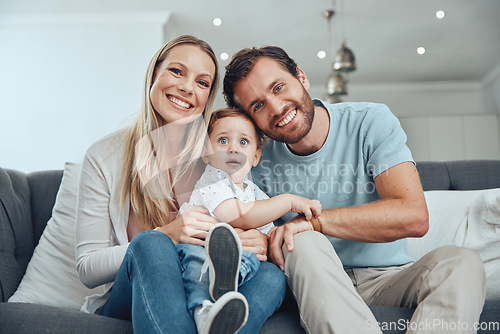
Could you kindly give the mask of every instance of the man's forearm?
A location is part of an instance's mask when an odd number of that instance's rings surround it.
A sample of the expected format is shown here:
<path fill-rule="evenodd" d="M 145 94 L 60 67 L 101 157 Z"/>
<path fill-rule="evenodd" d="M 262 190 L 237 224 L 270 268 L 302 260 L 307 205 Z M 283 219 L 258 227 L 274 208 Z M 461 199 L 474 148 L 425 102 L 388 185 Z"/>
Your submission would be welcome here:
<path fill-rule="evenodd" d="M 389 242 L 407 237 L 421 237 L 427 232 L 428 226 L 428 217 L 426 203 L 408 203 L 408 200 L 394 199 L 386 199 L 354 207 L 330 209 L 324 210 L 319 218 L 321 224 L 322 232 L 327 235 L 343 239 L 364 242 Z"/>

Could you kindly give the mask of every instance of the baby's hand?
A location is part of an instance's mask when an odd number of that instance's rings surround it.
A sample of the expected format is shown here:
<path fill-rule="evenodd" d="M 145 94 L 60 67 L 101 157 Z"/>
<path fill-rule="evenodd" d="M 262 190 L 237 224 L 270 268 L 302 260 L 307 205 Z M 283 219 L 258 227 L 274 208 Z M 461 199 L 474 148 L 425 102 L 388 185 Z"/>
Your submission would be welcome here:
<path fill-rule="evenodd" d="M 300 213 L 304 214 L 307 220 L 312 220 L 313 216 L 316 217 L 320 216 L 322 209 L 321 203 L 317 200 L 312 200 L 296 195 L 292 195 L 291 211 L 296 213 Z"/>

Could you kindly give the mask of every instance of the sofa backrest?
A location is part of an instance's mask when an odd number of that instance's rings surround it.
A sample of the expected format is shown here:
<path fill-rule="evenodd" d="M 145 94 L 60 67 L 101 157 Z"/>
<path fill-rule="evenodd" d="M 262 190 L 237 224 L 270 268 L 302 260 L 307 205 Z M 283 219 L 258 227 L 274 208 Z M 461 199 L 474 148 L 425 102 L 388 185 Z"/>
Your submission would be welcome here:
<path fill-rule="evenodd" d="M 417 162 L 417 169 L 419 173 L 421 181 L 424 191 L 433 190 L 474 190 L 500 188 L 500 160 L 465 160 L 463 161 L 433 162 Z"/>
<path fill-rule="evenodd" d="M 33 226 L 33 234 L 34 246 L 36 246 L 45 228 L 47 223 L 52 216 L 52 209 L 55 203 L 57 193 L 58 193 L 63 174 L 63 170 L 51 170 L 49 171 L 40 171 L 27 174 L 28 182 L 30 189 L 31 214 Z"/>

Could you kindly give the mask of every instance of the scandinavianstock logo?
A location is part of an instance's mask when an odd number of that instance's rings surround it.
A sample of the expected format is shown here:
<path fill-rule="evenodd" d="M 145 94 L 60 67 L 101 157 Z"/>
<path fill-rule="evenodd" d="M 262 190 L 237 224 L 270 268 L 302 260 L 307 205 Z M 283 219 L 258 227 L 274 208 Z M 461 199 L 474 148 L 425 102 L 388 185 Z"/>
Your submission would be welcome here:
<path fill-rule="evenodd" d="M 374 170 L 388 170 L 383 166 L 343 164 L 322 164 L 318 163 L 298 164 L 271 164 L 269 160 L 263 160 L 260 166 L 260 176 L 263 180 L 262 191 L 269 193 L 293 193 L 298 194 L 305 193 L 309 194 L 313 193 L 320 197 L 327 194 L 343 194 L 350 195 L 355 193 L 364 194 L 372 194 L 376 192 L 372 176 Z"/>

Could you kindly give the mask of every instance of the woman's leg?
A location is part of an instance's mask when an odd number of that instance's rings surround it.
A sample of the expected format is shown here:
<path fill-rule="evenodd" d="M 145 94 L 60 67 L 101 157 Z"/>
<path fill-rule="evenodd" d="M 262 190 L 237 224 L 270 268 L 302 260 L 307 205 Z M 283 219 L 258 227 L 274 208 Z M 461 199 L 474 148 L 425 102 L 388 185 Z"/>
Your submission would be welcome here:
<path fill-rule="evenodd" d="M 261 262 L 260 268 L 254 277 L 239 287 L 238 291 L 242 293 L 246 298 L 249 306 L 249 315 L 245 326 L 237 333 L 242 334 L 247 333 L 251 334 L 258 333 L 265 322 L 280 306 L 284 298 L 286 290 L 286 278 L 283 272 L 276 266 L 269 262 Z"/>
<path fill-rule="evenodd" d="M 110 317 L 132 320 L 134 332 L 139 333 L 196 333 L 196 328 L 194 322 L 187 309 L 186 302 L 186 296 L 182 279 L 179 259 L 174 244 L 168 236 L 158 231 L 146 231 L 135 236 L 129 246 L 124 259 L 117 275 L 112 289 L 110 298 L 103 308 L 101 314 Z"/>

